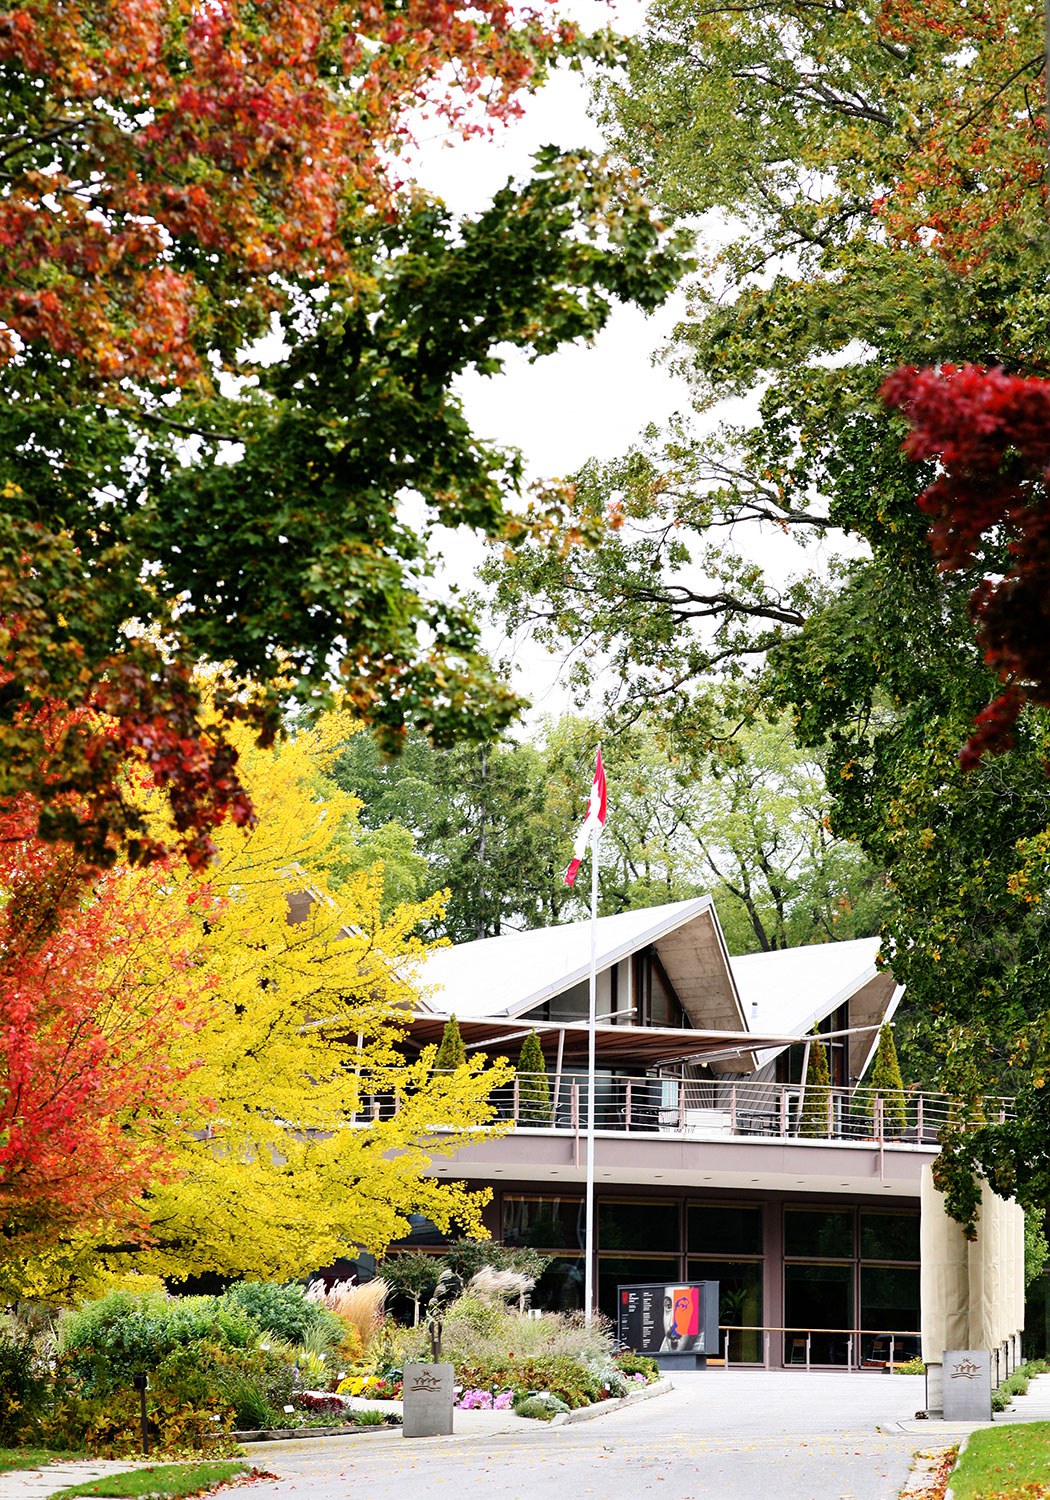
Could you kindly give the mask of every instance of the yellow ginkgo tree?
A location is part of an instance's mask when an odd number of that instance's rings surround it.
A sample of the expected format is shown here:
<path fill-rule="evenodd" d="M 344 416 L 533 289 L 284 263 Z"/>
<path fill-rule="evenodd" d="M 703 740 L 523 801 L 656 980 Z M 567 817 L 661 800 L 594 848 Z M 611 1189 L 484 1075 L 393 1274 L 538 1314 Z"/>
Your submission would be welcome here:
<path fill-rule="evenodd" d="M 204 979 L 206 1017 L 196 1030 L 172 1031 L 173 1062 L 189 1071 L 183 1086 L 188 1103 L 177 1120 L 143 1114 L 135 1128 L 164 1131 L 175 1152 L 175 1170 L 142 1200 L 150 1231 L 146 1242 L 85 1239 L 79 1255 L 115 1270 L 128 1265 L 175 1281 L 208 1272 L 232 1276 L 289 1278 L 326 1265 L 360 1246 L 378 1252 L 408 1228 L 408 1213 L 422 1213 L 439 1225 L 477 1234 L 485 1196 L 428 1174 L 431 1159 L 496 1128 L 489 1092 L 509 1077 L 508 1064 L 475 1056 L 450 1074 L 434 1070 L 433 1049 L 408 1062 L 399 1050 L 406 1013 L 416 1000 L 415 971 L 424 947 L 414 933 L 437 909 L 438 901 L 387 908 L 381 865 L 335 880 L 329 871 L 344 867 L 360 804 L 323 778 L 327 758 L 355 727 L 336 714 L 269 750 L 256 749 L 246 733 L 240 745 L 242 770 L 259 818 L 253 829 L 221 828 L 218 859 L 203 876 L 172 868 L 165 897 L 193 915 L 197 939 L 193 985 L 198 996 Z"/>

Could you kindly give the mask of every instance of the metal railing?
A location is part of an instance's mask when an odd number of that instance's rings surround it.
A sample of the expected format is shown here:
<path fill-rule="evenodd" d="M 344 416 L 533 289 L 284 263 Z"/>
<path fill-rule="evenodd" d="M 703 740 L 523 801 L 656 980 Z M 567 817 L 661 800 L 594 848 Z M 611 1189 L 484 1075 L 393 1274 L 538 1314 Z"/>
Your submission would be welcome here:
<path fill-rule="evenodd" d="M 773 1335 L 782 1337 L 782 1363 L 787 1368 L 814 1369 L 880 1370 L 890 1374 L 895 1367 L 916 1358 L 920 1352 L 920 1333 L 916 1330 L 813 1328 L 778 1325 L 723 1325 L 719 1325 L 720 1355 L 726 1370 L 734 1363 L 739 1367 L 771 1367 Z M 734 1334 L 737 1351 L 735 1359 L 730 1358 L 731 1338 Z"/>
<path fill-rule="evenodd" d="M 955 1122 L 969 1127 L 1013 1117 L 1012 1100 L 1001 1097 L 985 1099 L 978 1110 L 968 1112 L 948 1095 L 915 1090 L 887 1091 L 865 1087 L 805 1086 L 751 1081 L 695 1080 L 641 1076 L 598 1079 L 595 1092 L 595 1122 L 597 1130 L 636 1133 L 668 1133 L 709 1140 L 743 1137 L 936 1145 L 943 1128 Z M 587 1126 L 587 1079 L 576 1076 L 556 1080 L 549 1075 L 518 1074 L 512 1082 L 495 1090 L 492 1097 L 500 1117 L 522 1127 L 579 1131 Z"/>

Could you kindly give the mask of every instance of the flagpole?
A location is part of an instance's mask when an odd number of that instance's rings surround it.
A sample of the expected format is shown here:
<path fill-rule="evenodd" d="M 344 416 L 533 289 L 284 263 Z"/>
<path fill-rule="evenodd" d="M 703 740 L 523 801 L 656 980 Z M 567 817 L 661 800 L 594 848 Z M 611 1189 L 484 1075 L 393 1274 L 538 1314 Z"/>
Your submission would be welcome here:
<path fill-rule="evenodd" d="M 585 1270 L 584 1311 L 585 1325 L 589 1325 L 592 1319 L 593 1297 L 594 1194 L 595 1158 L 595 1052 L 596 1004 L 596 931 L 599 865 L 598 860 L 599 840 L 601 829 L 600 824 L 592 830 L 591 847 L 591 908 L 588 1031 L 588 1071 L 586 1147 L 585 1232 Z"/>

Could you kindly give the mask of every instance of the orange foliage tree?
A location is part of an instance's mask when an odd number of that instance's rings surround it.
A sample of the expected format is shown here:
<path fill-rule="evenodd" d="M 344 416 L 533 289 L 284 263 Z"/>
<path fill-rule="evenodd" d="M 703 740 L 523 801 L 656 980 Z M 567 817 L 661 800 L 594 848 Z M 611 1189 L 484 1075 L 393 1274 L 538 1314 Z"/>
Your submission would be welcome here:
<path fill-rule="evenodd" d="M 168 1170 L 187 1066 L 172 1063 L 174 1038 L 203 1024 L 202 985 L 195 980 L 194 938 L 186 909 L 166 899 L 162 864 L 130 876 L 113 873 L 93 878 L 67 846 L 47 843 L 36 834 L 38 809 L 25 797 L 0 815 L 0 1243 L 15 1247 L 18 1259 L 51 1243 L 56 1234 L 89 1225 L 141 1230 L 144 1220 L 131 1201 Z M 0 1286 L 5 1283 L 0 1253 Z"/>

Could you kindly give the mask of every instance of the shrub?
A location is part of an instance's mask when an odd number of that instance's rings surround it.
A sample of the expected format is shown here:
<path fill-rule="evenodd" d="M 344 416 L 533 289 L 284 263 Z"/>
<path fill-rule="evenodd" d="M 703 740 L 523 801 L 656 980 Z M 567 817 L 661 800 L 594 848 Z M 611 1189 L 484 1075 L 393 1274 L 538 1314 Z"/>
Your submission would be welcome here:
<path fill-rule="evenodd" d="M 804 1085 L 804 1095 L 799 1134 L 807 1137 L 826 1136 L 828 1132 L 827 1108 L 830 1097 L 830 1075 L 825 1047 L 817 1038 L 817 1032 L 815 1027 L 810 1044 L 809 1060 Z"/>
<path fill-rule="evenodd" d="M 313 1392 L 295 1393 L 292 1402 L 297 1409 L 313 1415 L 331 1415 L 342 1419 L 347 1411 L 343 1401 L 338 1395 Z"/>
<path fill-rule="evenodd" d="M 434 1069 L 441 1071 L 452 1070 L 465 1064 L 466 1060 L 466 1051 L 456 1017 L 453 1013 L 446 1022 L 441 1040 L 434 1058 Z"/>
<path fill-rule="evenodd" d="M 888 1136 L 900 1135 L 907 1126 L 907 1111 L 902 1079 L 892 1029 L 888 1023 L 884 1023 L 879 1032 L 877 1051 L 870 1083 L 869 1108 L 874 1121 L 875 1097 L 881 1098 L 884 1129 Z"/>
<path fill-rule="evenodd" d="M 264 1391 L 257 1379 L 239 1372 L 231 1372 L 223 1383 L 222 1394 L 233 1408 L 235 1425 L 238 1430 L 271 1429 L 279 1425 L 279 1420 L 273 1407 L 267 1399 Z"/>
<path fill-rule="evenodd" d="M 38 1433 L 40 1420 L 45 1411 L 49 1393 L 49 1381 L 37 1358 L 32 1337 L 27 1334 L 8 1334 L 0 1331 L 0 1446 L 11 1446 Z"/>
<path fill-rule="evenodd" d="M 398 1419 L 390 1414 L 373 1409 L 356 1410 L 349 1414 L 349 1419 L 352 1425 L 362 1427 L 374 1427 L 382 1425 L 395 1425 Z"/>
<path fill-rule="evenodd" d="M 138 1394 L 131 1386 L 84 1393 L 62 1363 L 56 1373 L 54 1402 L 41 1423 L 41 1437 L 48 1447 L 85 1450 L 100 1457 L 117 1457 L 141 1451 L 140 1407 Z M 168 1453 L 206 1453 L 213 1457 L 227 1456 L 236 1450 L 231 1435 L 234 1409 L 222 1400 L 200 1401 L 201 1386 L 193 1371 L 184 1366 L 153 1375 L 147 1395 L 147 1414 L 151 1448 Z"/>
<path fill-rule="evenodd" d="M 454 1364 L 491 1363 L 498 1366 L 516 1359 L 545 1360 L 563 1355 L 574 1361 L 583 1358 L 612 1362 L 614 1342 L 608 1320 L 596 1317 L 588 1325 L 581 1314 L 545 1314 L 537 1318 L 524 1317 L 519 1312 L 467 1295 L 447 1309 L 443 1319 L 443 1345 L 445 1356 Z M 429 1357 L 423 1329 L 400 1330 L 403 1359 Z"/>
<path fill-rule="evenodd" d="M 585 1365 L 571 1356 L 562 1355 L 544 1360 L 530 1359 L 511 1359 L 501 1364 L 473 1362 L 456 1363 L 456 1380 L 466 1388 L 500 1391 L 509 1388 L 517 1392 L 545 1391 L 556 1395 L 570 1408 L 582 1407 L 604 1398 L 606 1392 Z"/>
<path fill-rule="evenodd" d="M 556 1415 L 569 1411 L 569 1407 L 553 1393 L 533 1393 L 515 1401 L 513 1409 L 518 1416 L 551 1422 Z"/>
<path fill-rule="evenodd" d="M 317 1302 L 308 1299 L 304 1288 L 298 1284 L 282 1285 L 266 1282 L 241 1282 L 229 1287 L 222 1300 L 232 1308 L 241 1309 L 257 1326 L 296 1346 L 304 1345 L 313 1331 L 326 1327 L 330 1335 L 327 1341 L 330 1347 L 336 1345 L 342 1335 L 341 1325 Z"/>
<path fill-rule="evenodd" d="M 551 1262 L 551 1258 L 527 1247 L 504 1246 L 489 1240 L 460 1239 L 449 1245 L 435 1264 L 435 1280 L 443 1267 L 448 1267 L 467 1282 L 482 1268 L 517 1271 L 537 1281 Z"/>
<path fill-rule="evenodd" d="M 617 1356 L 615 1362 L 618 1369 L 626 1376 L 643 1375 L 647 1381 L 654 1381 L 659 1378 L 659 1368 L 653 1359 L 627 1350 Z"/>
<path fill-rule="evenodd" d="M 154 1371 L 172 1351 L 202 1344 L 250 1351 L 257 1341 L 260 1329 L 245 1311 L 213 1297 L 170 1297 L 160 1291 L 137 1295 L 120 1290 L 62 1316 L 58 1331 L 58 1348 L 69 1357 L 69 1370 L 89 1390 L 103 1392 L 130 1384 L 131 1376 L 140 1371 Z"/>
<path fill-rule="evenodd" d="M 550 1125 L 552 1117 L 550 1089 L 542 1047 L 537 1034 L 533 1031 L 525 1039 L 521 1047 L 517 1069 L 518 1097 L 518 1119 L 520 1124 Z"/>

